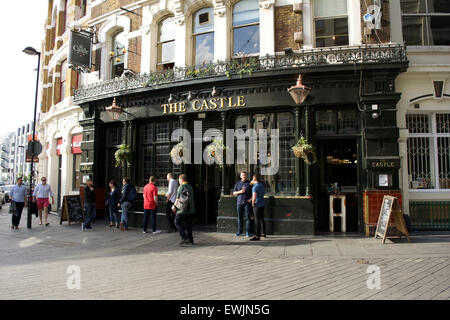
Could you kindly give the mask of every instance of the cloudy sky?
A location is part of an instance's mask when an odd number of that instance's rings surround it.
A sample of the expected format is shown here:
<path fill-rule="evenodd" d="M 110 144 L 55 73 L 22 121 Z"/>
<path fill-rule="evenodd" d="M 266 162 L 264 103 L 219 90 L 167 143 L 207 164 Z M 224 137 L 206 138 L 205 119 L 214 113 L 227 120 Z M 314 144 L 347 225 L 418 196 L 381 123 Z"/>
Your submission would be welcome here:
<path fill-rule="evenodd" d="M 0 13 L 0 24 L 3 36 L 3 44 L 0 50 L 0 60 L 3 64 L 2 71 L 0 78 L 0 137 L 9 132 L 16 131 L 18 127 L 33 120 L 36 78 L 37 56 L 29 56 L 22 52 L 25 47 L 30 46 L 34 47 L 37 51 L 41 51 L 41 42 L 44 37 L 44 31 L 48 0 L 25 0 L 23 1 L 3 1 Z M 41 103 L 38 99 L 38 108 Z"/>

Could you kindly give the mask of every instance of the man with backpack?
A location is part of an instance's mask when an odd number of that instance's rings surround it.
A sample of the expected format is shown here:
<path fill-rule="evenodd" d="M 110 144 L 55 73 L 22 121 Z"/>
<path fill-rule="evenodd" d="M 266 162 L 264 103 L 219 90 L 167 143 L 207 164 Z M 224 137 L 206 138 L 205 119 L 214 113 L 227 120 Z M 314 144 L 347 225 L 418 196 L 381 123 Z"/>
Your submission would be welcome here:
<path fill-rule="evenodd" d="M 180 185 L 177 191 L 177 197 L 175 203 L 173 207 L 174 213 L 176 210 L 175 222 L 182 240 L 179 245 L 189 244 L 193 245 L 194 244 L 192 232 L 192 216 L 195 212 L 195 206 L 193 188 L 189 185 L 187 181 L 187 177 L 184 173 L 179 176 L 179 183 Z"/>
<path fill-rule="evenodd" d="M 132 185 L 129 178 L 125 177 L 123 180 L 123 183 L 122 196 L 118 205 L 118 206 L 122 208 L 122 212 L 120 226 L 120 230 L 124 231 L 128 229 L 128 213 L 132 206 L 132 203 L 136 200 L 137 192 L 136 194 L 136 189 L 134 185 Z"/>

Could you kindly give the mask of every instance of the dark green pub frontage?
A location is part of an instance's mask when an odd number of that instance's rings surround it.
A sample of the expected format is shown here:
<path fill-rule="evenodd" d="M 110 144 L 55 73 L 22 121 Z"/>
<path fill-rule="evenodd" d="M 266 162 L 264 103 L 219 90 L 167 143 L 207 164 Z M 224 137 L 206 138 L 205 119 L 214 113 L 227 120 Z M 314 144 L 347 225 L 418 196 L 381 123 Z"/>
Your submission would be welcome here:
<path fill-rule="evenodd" d="M 211 141 L 210 130 L 216 128 L 223 136 L 224 144 L 238 143 L 227 141 L 226 129 L 278 130 L 279 165 L 276 175 L 261 176 L 266 190 L 265 220 L 268 234 L 313 234 L 330 231 L 331 224 L 334 231 L 365 232 L 369 221 L 364 215 L 364 200 L 366 192 L 399 190 L 399 155 L 398 144 L 399 130 L 396 123 L 396 105 L 400 97 L 395 88 L 395 79 L 408 65 L 404 47 L 395 45 L 321 49 L 291 54 L 261 57 L 248 57 L 202 66 L 182 68 L 102 82 L 76 90 L 74 100 L 83 110 L 86 118 L 80 122 L 83 127 L 82 157 L 81 170 L 84 177 L 92 176 L 96 187 L 105 191 L 109 180 L 121 181 L 127 175 L 140 191 L 152 175 L 157 177 L 160 196 L 158 211 L 158 229 L 166 228 L 165 207 L 166 174 L 172 171 L 175 175 L 186 173 L 195 192 L 196 214 L 193 222 L 198 225 L 216 226 L 218 232 L 235 233 L 237 228 L 236 197 L 231 194 L 241 171 L 247 171 L 250 175 L 261 170 L 261 163 L 210 165 L 204 163 L 174 164 L 169 154 L 179 140 L 171 138 L 175 129 L 184 128 L 190 132 L 193 153 L 195 144 L 204 150 Z M 294 155 L 292 148 L 302 135 L 316 148 L 317 164 L 308 165 Z M 128 144 L 133 152 L 132 166 L 127 168 L 115 168 L 114 154 L 120 144 Z M 295 84 L 300 73 L 304 84 L 312 88 L 303 103 L 296 104 L 287 90 Z M 337 211 L 339 197 L 331 197 L 333 184 L 338 185 L 339 195 L 344 196 L 345 214 L 330 221 L 330 206 Z M 130 217 L 130 225 L 140 227 L 143 216 L 142 193 Z M 121 111 L 116 119 L 109 110 L 114 98 Z"/>

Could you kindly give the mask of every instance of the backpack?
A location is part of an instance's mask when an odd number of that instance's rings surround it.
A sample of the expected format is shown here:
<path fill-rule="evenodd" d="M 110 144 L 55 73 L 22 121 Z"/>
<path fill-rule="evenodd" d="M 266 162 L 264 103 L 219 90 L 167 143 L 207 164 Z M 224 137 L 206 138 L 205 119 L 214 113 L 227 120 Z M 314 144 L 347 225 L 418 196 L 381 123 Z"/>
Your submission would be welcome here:
<path fill-rule="evenodd" d="M 127 200 L 131 202 L 135 201 L 137 196 L 135 187 L 133 185 L 129 185 L 131 186 L 128 188 L 130 188 L 129 193 L 127 199 Z"/>
<path fill-rule="evenodd" d="M 184 187 L 179 199 L 178 203 L 177 208 L 183 211 L 184 212 L 189 210 L 190 199 L 191 195 L 188 189 L 189 188 Z"/>

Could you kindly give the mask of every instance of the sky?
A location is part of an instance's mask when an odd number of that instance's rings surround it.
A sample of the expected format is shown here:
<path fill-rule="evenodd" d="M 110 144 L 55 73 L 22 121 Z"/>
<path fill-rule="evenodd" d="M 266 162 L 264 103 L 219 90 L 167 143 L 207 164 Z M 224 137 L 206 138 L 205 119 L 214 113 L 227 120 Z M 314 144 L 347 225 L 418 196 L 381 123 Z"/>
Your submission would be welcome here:
<path fill-rule="evenodd" d="M 18 127 L 33 121 L 36 86 L 36 71 L 38 60 L 38 56 L 31 56 L 21 52 L 24 48 L 30 46 L 34 47 L 37 51 L 41 51 L 41 42 L 44 38 L 46 13 L 48 0 L 24 0 L 22 1 L 3 1 L 0 13 L 0 24 L 3 41 L 0 51 L 0 60 L 3 64 L 0 79 L 0 138 L 9 132 L 16 132 Z M 38 113 L 40 108 L 40 96 L 38 96 Z M 16 14 L 20 12 L 20 16 Z"/>

